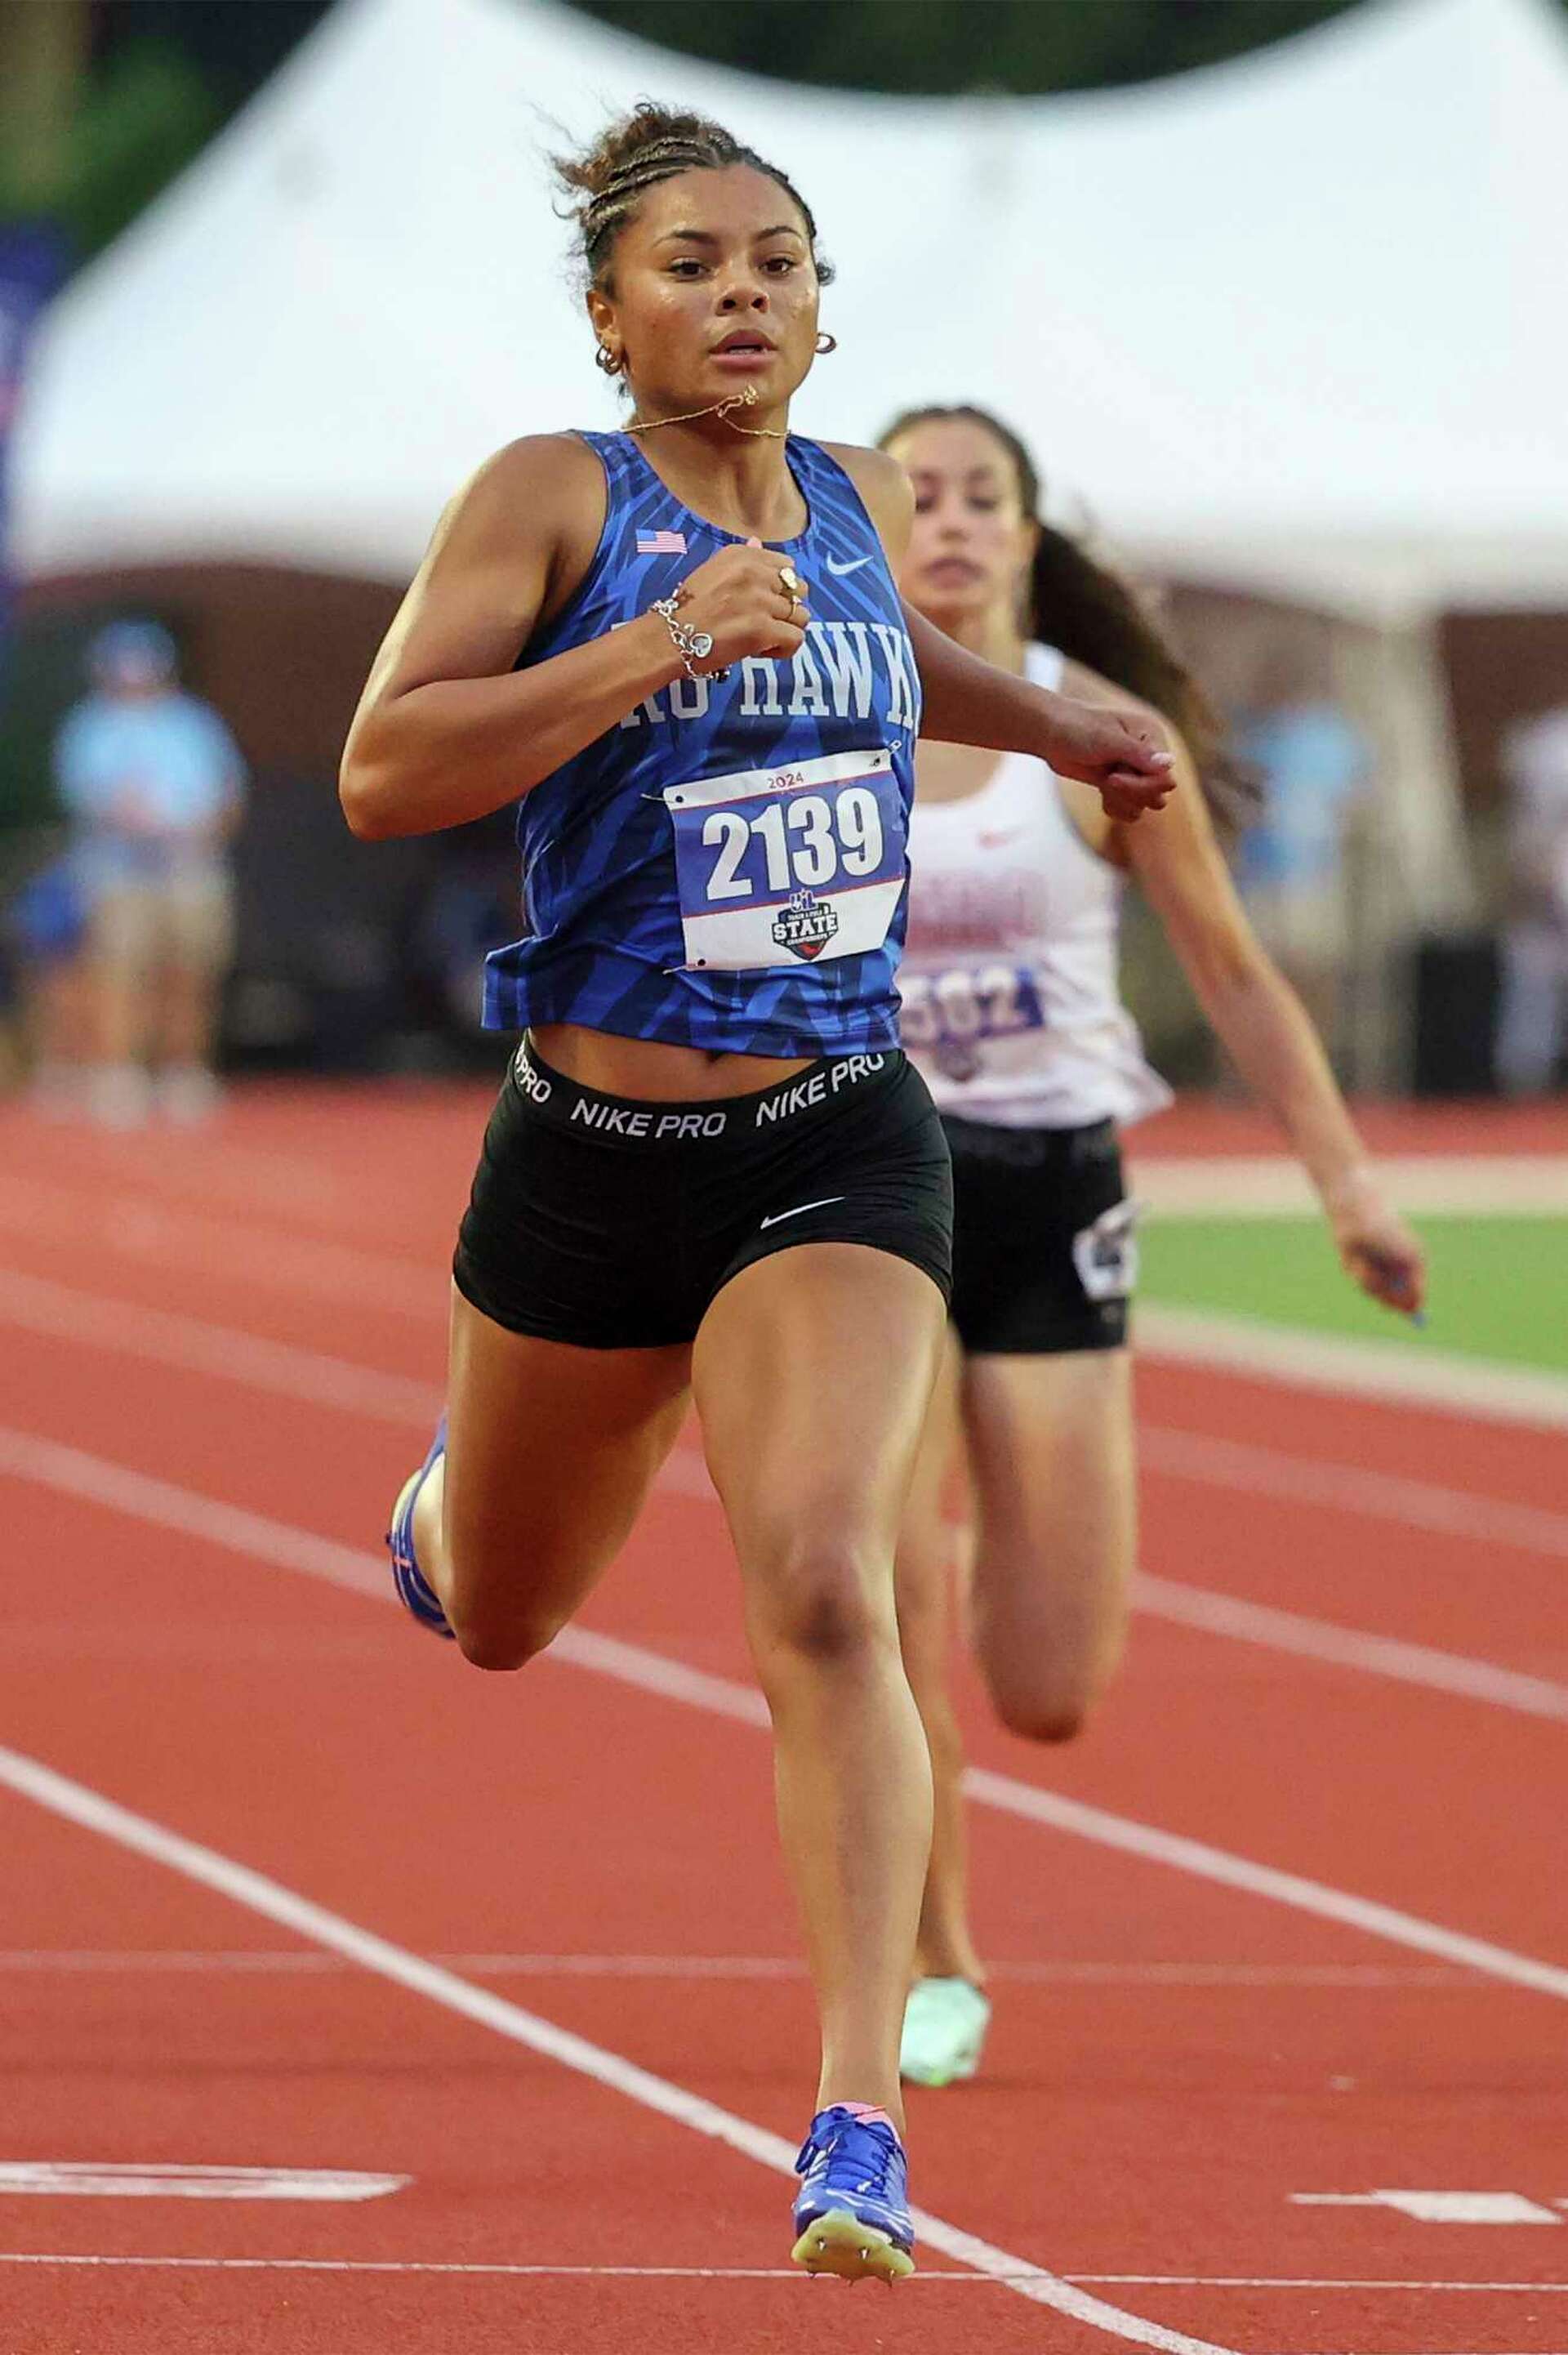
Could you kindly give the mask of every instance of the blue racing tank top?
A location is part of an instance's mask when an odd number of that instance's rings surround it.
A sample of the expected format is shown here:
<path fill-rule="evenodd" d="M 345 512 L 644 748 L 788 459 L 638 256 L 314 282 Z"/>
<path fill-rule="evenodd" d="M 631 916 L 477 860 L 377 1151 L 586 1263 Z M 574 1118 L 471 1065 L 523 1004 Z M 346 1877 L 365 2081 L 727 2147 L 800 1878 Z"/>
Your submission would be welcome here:
<path fill-rule="evenodd" d="M 519 805 L 524 935 L 486 959 L 484 1025 L 504 1030 L 556 1021 L 704 1050 L 789 1058 L 895 1046 L 898 1004 L 894 984 L 906 923 L 906 844 L 921 695 L 913 653 L 877 533 L 848 474 L 817 443 L 791 435 L 785 455 L 809 510 L 805 531 L 769 549 L 808 581 L 811 616 L 804 645 L 791 661 L 743 658 L 724 679 L 678 677 L 525 794 Z M 607 474 L 607 511 L 596 555 L 577 591 L 525 648 L 517 667 L 527 668 L 634 619 L 736 538 L 680 504 L 630 434 L 584 432 Z"/>

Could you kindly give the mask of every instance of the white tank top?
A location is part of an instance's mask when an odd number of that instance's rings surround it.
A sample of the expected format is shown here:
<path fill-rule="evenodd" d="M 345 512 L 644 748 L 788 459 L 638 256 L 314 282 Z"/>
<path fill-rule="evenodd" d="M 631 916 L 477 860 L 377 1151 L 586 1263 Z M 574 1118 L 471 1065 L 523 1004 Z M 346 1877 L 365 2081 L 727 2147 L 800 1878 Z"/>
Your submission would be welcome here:
<path fill-rule="evenodd" d="M 1171 1092 L 1145 1060 L 1137 1028 L 1120 1001 L 1117 982 L 1121 876 L 1085 843 L 1049 767 L 1032 756 L 1010 753 L 979 791 L 953 801 L 915 802 L 910 832 L 911 874 L 907 943 L 899 975 L 903 1041 L 944 1114 L 1008 1127 L 1074 1128 L 1110 1117 L 1125 1125 L 1171 1103 Z M 1059 687 L 1065 660 L 1056 649 L 1032 644 L 1025 654 L 1027 677 L 1044 688 Z"/>

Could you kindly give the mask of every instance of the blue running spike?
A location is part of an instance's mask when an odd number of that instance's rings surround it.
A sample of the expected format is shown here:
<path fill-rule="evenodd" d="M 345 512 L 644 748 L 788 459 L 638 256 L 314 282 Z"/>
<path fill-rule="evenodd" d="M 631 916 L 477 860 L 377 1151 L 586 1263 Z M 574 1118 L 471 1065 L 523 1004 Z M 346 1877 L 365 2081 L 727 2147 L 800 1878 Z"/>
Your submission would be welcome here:
<path fill-rule="evenodd" d="M 442 1638 L 456 1640 L 438 1598 L 420 1572 L 416 1556 L 413 1529 L 414 1508 L 424 1482 L 447 1448 L 447 1419 L 443 1413 L 424 1463 L 404 1486 L 395 1506 L 386 1541 L 390 1554 L 393 1580 L 398 1598 L 417 1622 Z"/>
<path fill-rule="evenodd" d="M 913 2225 L 907 2200 L 907 2160 L 897 2132 L 880 2112 L 868 2113 L 857 2105 L 834 2105 L 814 2118 L 795 2166 L 803 2181 L 794 2204 L 795 2243 L 792 2260 L 809 2272 L 830 2272 L 852 2281 L 875 2276 L 891 2282 L 913 2272 Z"/>

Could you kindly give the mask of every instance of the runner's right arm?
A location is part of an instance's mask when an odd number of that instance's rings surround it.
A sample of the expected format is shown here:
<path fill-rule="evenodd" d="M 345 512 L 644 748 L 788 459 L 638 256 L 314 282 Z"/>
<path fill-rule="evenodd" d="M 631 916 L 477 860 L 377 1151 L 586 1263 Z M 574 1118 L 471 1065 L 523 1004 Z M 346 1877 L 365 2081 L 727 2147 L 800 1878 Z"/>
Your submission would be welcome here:
<path fill-rule="evenodd" d="M 588 571 L 603 522 L 605 485 L 597 457 L 573 435 L 555 435 L 514 442 L 482 466 L 444 513 L 428 553 L 378 653 L 350 730 L 340 771 L 340 797 L 351 831 L 367 840 L 433 832 L 483 816 L 516 800 L 683 672 L 684 665 L 663 619 L 651 613 L 520 673 L 512 666 L 541 619 L 559 610 Z M 759 549 L 729 547 L 698 568 L 684 585 L 681 620 L 715 639 L 708 669 L 753 653 L 794 651 L 802 634 L 779 619 L 789 605 L 779 584 L 779 559 Z"/>
<path fill-rule="evenodd" d="M 520 674 L 512 667 L 556 591 L 568 593 L 588 570 L 602 510 L 602 475 L 593 453 L 566 435 L 515 442 L 489 460 L 450 503 L 376 657 L 348 734 L 340 773 L 340 798 L 352 832 L 370 839 L 427 833 L 483 816 L 518 797 L 679 673 L 681 659 L 657 615 Z"/>

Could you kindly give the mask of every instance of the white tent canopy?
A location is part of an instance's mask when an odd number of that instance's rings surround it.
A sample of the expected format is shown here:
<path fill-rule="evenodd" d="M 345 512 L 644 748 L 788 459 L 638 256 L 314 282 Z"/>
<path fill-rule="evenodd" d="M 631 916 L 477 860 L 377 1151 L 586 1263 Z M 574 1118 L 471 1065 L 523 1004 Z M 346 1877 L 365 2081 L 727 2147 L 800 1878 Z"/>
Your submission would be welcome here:
<path fill-rule="evenodd" d="M 1568 145 L 1568 39 L 1549 0 L 1382 0 L 1239 63 L 1113 94 L 1036 100 L 900 101 L 802 89 L 716 70 L 624 38 L 544 0 L 345 0 L 233 127 L 61 300 L 44 336 L 16 452 L 16 560 L 31 575 L 193 556 L 263 559 L 395 579 L 408 573 L 450 490 L 488 450 L 520 432 L 615 420 L 571 285 L 545 158 L 641 93 L 699 105 L 778 160 L 809 196 L 840 275 L 823 307 L 842 350 L 817 368 L 795 409 L 801 430 L 863 439 L 912 400 L 979 399 L 1019 425 L 1042 456 L 1059 506 L 1086 505 L 1118 542 L 1172 570 L 1388 617 L 1453 604 L 1568 602 L 1568 257 L 1560 172 Z"/>

